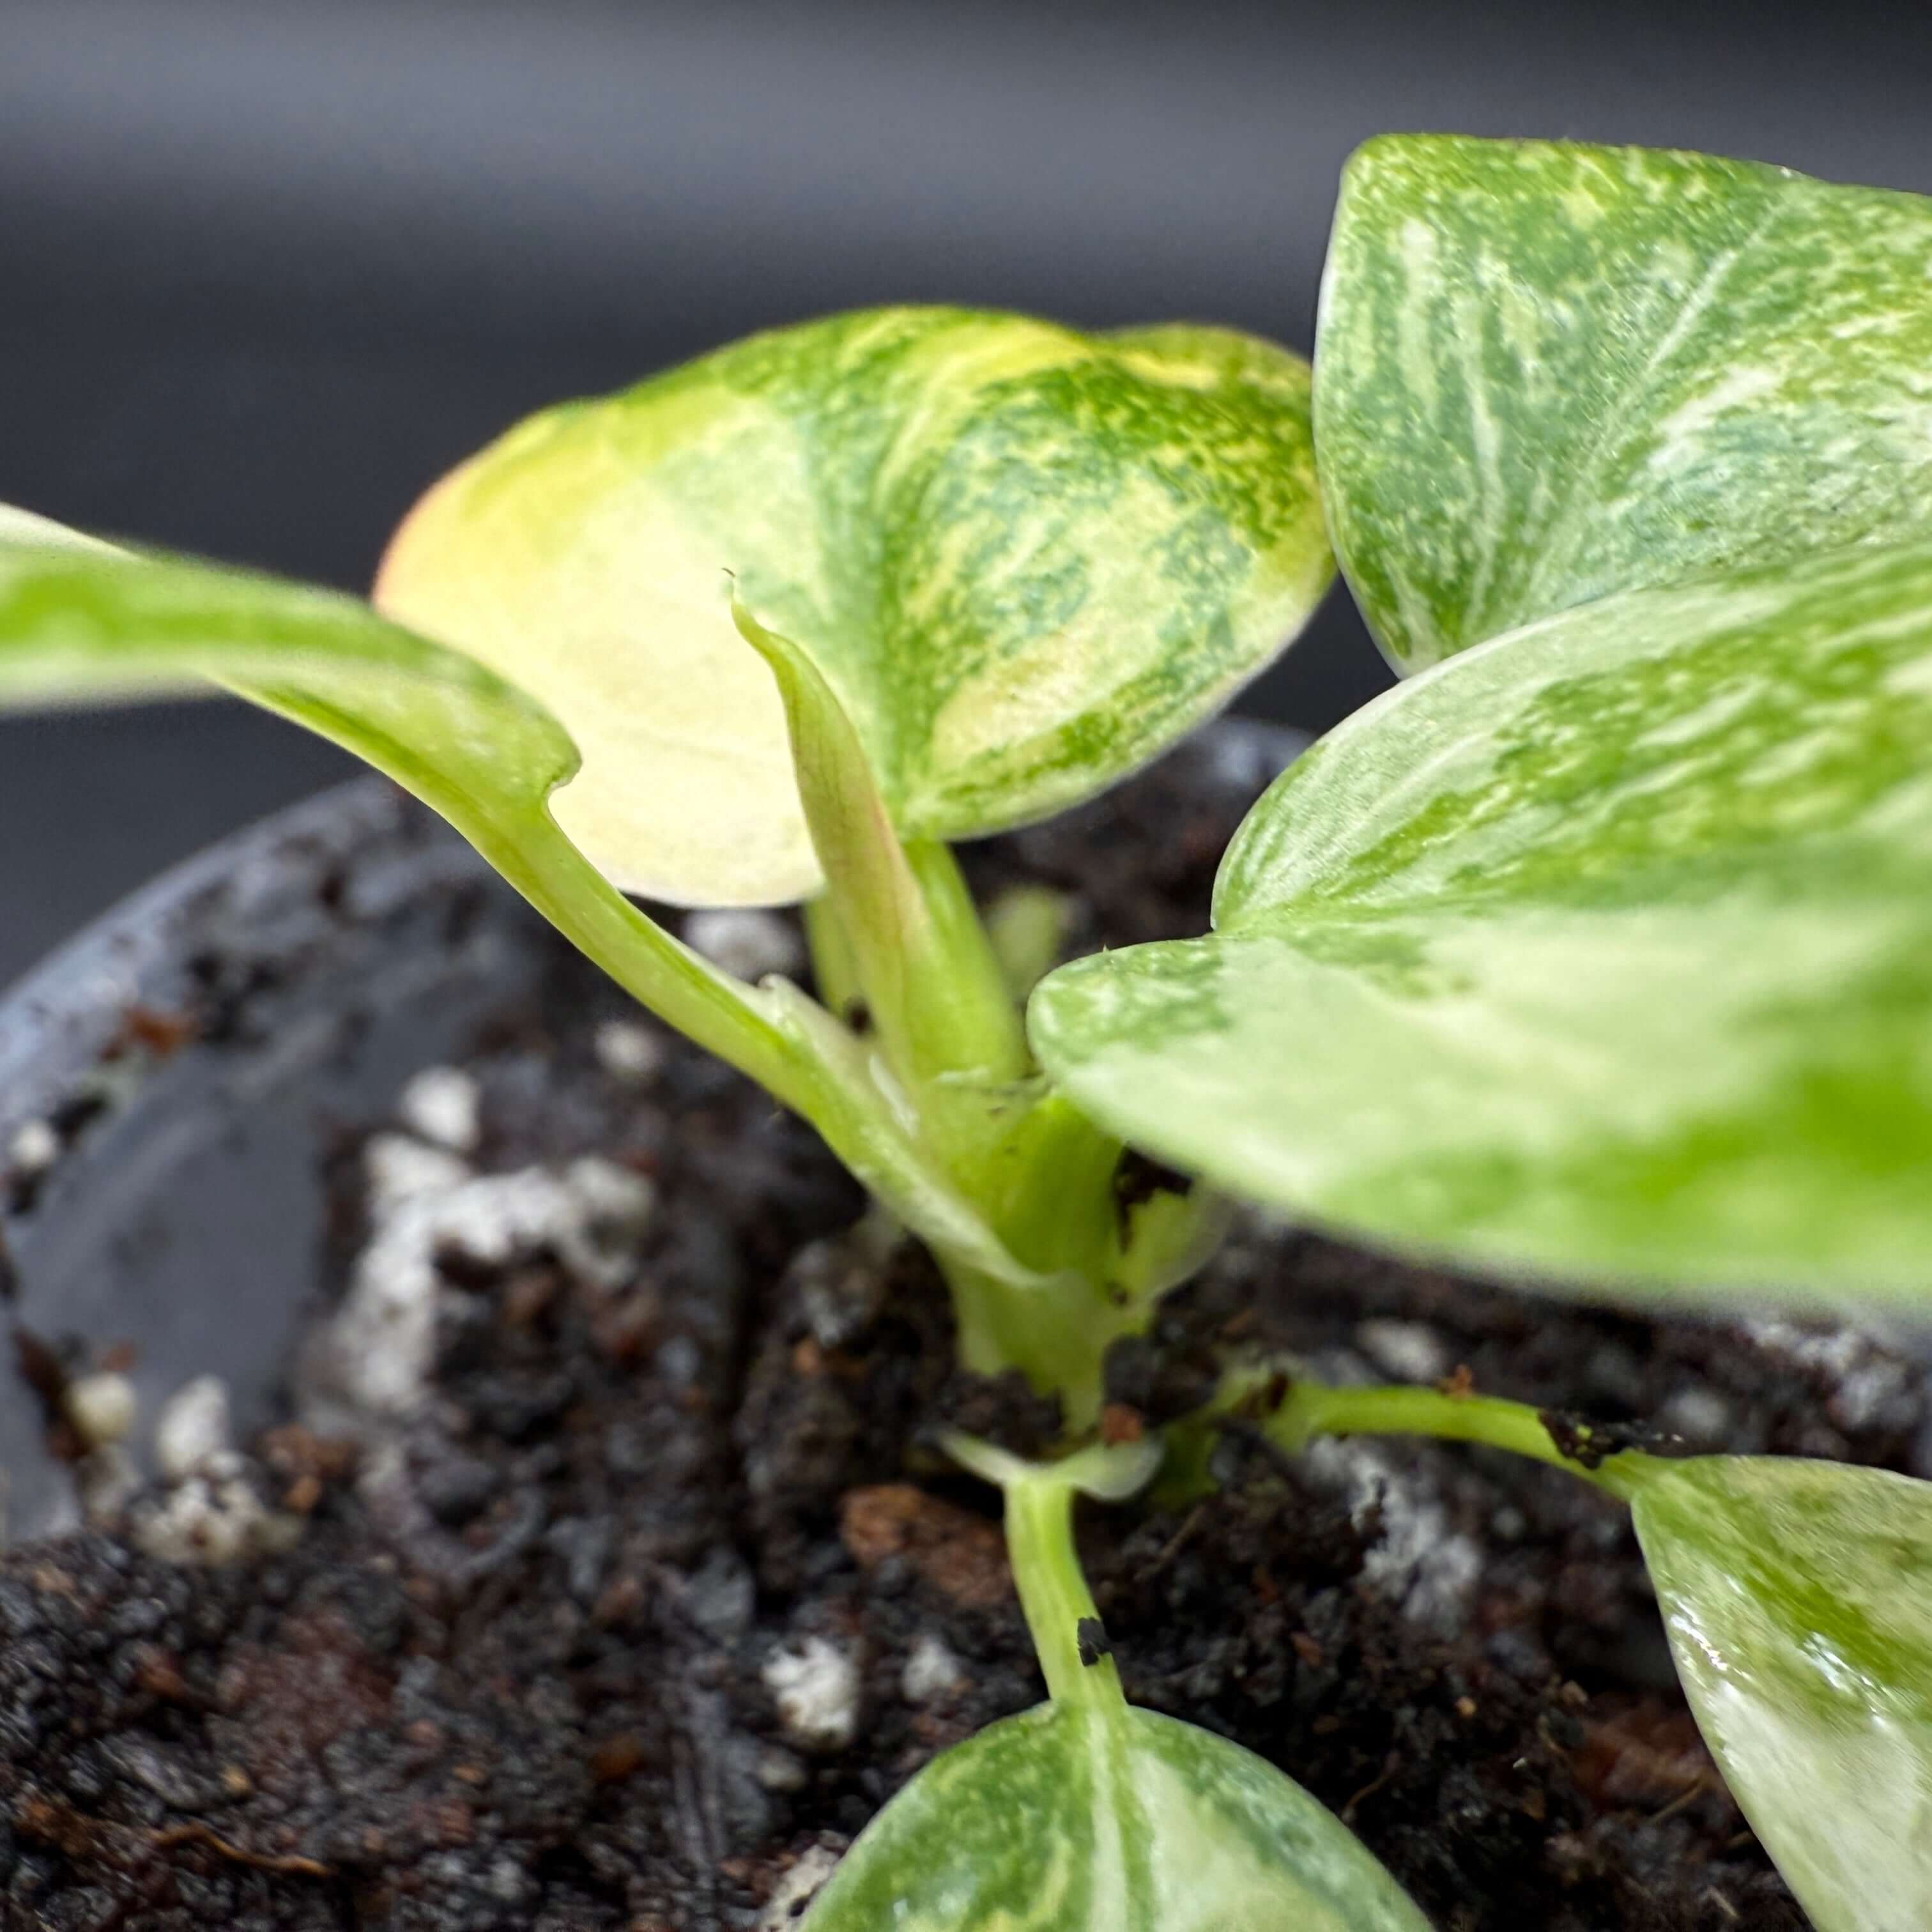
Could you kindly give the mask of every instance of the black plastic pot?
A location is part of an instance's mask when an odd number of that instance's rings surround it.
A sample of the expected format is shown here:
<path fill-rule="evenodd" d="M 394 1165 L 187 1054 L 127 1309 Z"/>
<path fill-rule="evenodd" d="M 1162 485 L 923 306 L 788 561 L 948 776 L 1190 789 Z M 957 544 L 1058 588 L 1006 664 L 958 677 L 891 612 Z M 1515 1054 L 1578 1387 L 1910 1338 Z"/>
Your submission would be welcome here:
<path fill-rule="evenodd" d="M 162 877 L 53 955 L 0 1003 L 0 1253 L 11 1293 L 0 1315 L 46 1342 L 77 1337 L 88 1354 L 126 1342 L 144 1414 L 191 1376 L 211 1371 L 228 1382 L 244 1431 L 265 1420 L 298 1322 L 290 1285 L 314 1281 L 325 1209 L 320 1156 L 334 1125 L 378 1115 L 411 1071 L 446 1055 L 488 1010 L 530 987 L 559 942 L 452 830 L 382 780 L 370 777 L 328 791 L 214 848 Z M 12 1365 L 0 1363 L 0 1470 L 8 1479 L 7 1533 L 16 1539 L 58 1528 L 72 1515 L 72 1482 L 47 1454 L 44 1415 Z M 17 1157 L 46 1147 L 50 1128 L 58 1147 L 50 1165 Z"/>

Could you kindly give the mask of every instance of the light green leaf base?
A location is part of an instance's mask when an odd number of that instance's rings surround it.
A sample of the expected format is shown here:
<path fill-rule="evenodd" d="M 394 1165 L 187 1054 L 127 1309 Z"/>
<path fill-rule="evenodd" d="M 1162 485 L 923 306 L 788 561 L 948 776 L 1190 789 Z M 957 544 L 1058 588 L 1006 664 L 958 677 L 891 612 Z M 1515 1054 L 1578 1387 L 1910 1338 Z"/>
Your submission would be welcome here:
<path fill-rule="evenodd" d="M 1427 1922 L 1355 1837 L 1312 1797 L 1253 1754 L 1197 1728 L 1146 1710 L 1054 1703 L 994 1725 L 936 1760 L 866 1829 L 806 1918 L 806 1932 L 1427 1932 Z"/>
<path fill-rule="evenodd" d="M 1633 1513 L 1680 1674 L 1703 1735 L 1744 1814 L 1820 1932 L 1921 1932 L 1932 1919 L 1932 1486 L 1887 1472 L 1795 1459 L 1709 1457 L 1664 1466 L 1636 1491 Z"/>
<path fill-rule="evenodd" d="M 584 751 L 584 771 L 556 802 L 566 831 L 625 888 L 686 904 L 777 903 L 811 894 L 820 877 L 795 788 L 782 708 L 767 669 L 735 633 L 718 585 L 728 568 L 748 608 L 802 648 L 854 724 L 902 837 L 950 840 L 1040 818 L 1120 778 L 1228 701 L 1302 627 L 1332 570 L 1313 476 L 1306 364 L 1274 345 L 1228 331 L 1175 326 L 1091 335 L 1016 316 L 950 308 L 896 308 L 839 315 L 749 338 L 608 400 L 555 409 L 525 424 L 445 479 L 410 515 L 384 562 L 376 601 L 412 627 L 470 650 L 550 706 Z"/>

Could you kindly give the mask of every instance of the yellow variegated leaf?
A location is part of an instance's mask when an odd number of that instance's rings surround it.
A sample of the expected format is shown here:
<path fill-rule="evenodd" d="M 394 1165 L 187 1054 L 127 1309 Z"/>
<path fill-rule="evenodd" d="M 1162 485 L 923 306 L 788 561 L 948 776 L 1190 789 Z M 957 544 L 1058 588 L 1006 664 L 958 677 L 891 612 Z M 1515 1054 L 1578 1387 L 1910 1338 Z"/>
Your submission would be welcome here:
<path fill-rule="evenodd" d="M 1312 475 L 1306 366 L 1274 345 L 1220 330 L 1182 326 L 1094 335 L 1007 314 L 903 307 L 842 315 L 751 338 L 609 399 L 550 410 L 514 430 L 436 485 L 400 530 L 380 574 L 378 603 L 412 627 L 468 650 L 544 701 L 582 748 L 584 770 L 554 802 L 559 821 L 609 876 L 626 888 L 688 904 L 782 902 L 812 892 L 820 877 L 794 783 L 783 712 L 770 673 L 734 628 L 723 585 L 728 569 L 747 608 L 802 648 L 858 730 L 902 837 L 957 838 L 1038 818 L 1104 788 L 1220 706 L 1300 628 L 1330 574 Z"/>

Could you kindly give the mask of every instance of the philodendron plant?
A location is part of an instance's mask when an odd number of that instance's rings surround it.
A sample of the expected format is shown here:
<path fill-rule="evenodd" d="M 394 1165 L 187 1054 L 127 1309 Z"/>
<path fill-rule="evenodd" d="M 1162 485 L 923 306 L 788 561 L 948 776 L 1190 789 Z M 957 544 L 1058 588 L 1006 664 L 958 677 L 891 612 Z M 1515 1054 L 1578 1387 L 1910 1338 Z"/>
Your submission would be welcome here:
<path fill-rule="evenodd" d="M 969 1369 L 1020 1372 L 1061 1404 L 1063 1453 L 1039 1464 L 952 1438 L 956 1460 L 1004 1490 L 1012 1567 L 1050 1699 L 934 1761 L 862 1835 L 811 1912 L 812 1930 L 1418 1928 L 1418 1912 L 1346 1828 L 1282 1774 L 1220 1738 L 1128 1705 L 1072 1550 L 1072 1502 L 1204 1479 L 1203 1432 L 1235 1413 L 1292 1453 L 1318 1434 L 1411 1432 L 1486 1442 L 1558 1464 L 1630 1501 L 1692 1707 L 1742 1805 L 1822 1932 L 1905 1932 L 1932 1918 L 1932 1489 L 1900 1477 L 1800 1461 L 1604 1454 L 1512 1403 L 1421 1388 L 1328 1388 L 1281 1365 L 1235 1360 L 1204 1412 L 1131 1446 L 1096 1440 L 1105 1353 L 1212 1250 L 1234 1195 L 1378 1245 L 1578 1293 L 1700 1306 L 1772 1298 L 1817 1311 L 1918 1301 L 1932 1269 L 1932 202 L 1685 154 L 1401 137 L 1372 143 L 1348 166 L 1324 291 L 1314 370 L 1264 341 L 1191 325 L 1090 335 L 1004 314 L 904 308 L 841 316 L 754 338 L 616 397 L 537 418 L 439 484 L 397 536 L 375 604 L 103 545 L 18 514 L 0 526 L 0 697 L 30 703 L 214 680 L 355 749 L 448 817 L 545 915 L 646 1004 L 800 1113 L 940 1264 Z M 1218 708 L 1294 635 L 1324 589 L 1330 544 L 1402 682 L 1302 757 L 1255 807 L 1221 867 L 1211 935 L 1063 965 L 1042 906 L 975 908 L 948 843 L 1030 820 L 1101 790 Z M 818 989 L 734 980 L 635 907 L 627 891 L 691 905 L 805 904 Z M 1176 1171 L 1154 1192 L 1117 1184 L 1131 1149 Z"/>

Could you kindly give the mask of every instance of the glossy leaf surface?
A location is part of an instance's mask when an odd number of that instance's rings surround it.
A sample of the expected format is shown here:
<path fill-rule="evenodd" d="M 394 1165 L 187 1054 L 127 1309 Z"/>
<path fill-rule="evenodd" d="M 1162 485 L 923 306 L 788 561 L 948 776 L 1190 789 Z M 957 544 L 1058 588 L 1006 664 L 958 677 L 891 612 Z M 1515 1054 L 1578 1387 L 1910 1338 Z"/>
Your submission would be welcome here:
<path fill-rule="evenodd" d="M 1932 1486 L 1888 1472 L 1795 1459 L 1711 1457 L 1681 1463 L 1639 1490 L 1634 1517 L 1664 1615 L 1677 1666 L 1703 1733 L 1733 1793 L 1820 1932 L 1920 1932 L 1932 1910 Z"/>
<path fill-rule="evenodd" d="M 1252 812 L 1223 863 L 1211 939 L 1126 950 L 1075 963 L 1042 982 L 1029 1023 L 1045 1064 L 1096 1120 L 1154 1154 L 1297 1214 L 1403 1250 L 1560 1280 L 1924 1298 L 1932 1240 L 1932 544 L 1852 550 L 1682 589 L 1636 592 L 1584 607 L 1448 661 L 1360 712 L 1290 768 Z"/>
<path fill-rule="evenodd" d="M 903 308 L 840 316 L 751 338 L 608 400 L 554 410 L 525 424 L 439 484 L 399 531 L 381 574 L 377 602 L 416 628 L 470 650 L 550 705 L 584 750 L 585 770 L 555 804 L 565 830 L 620 885 L 684 903 L 772 903 L 808 894 L 820 878 L 794 783 L 783 712 L 770 673 L 734 631 L 722 586 L 728 568 L 746 606 L 803 649 L 857 729 L 902 837 L 954 838 L 1045 816 L 1120 777 L 1226 701 L 1301 626 L 1330 571 L 1313 478 L 1306 365 L 1269 344 L 1214 329 L 1166 327 L 1092 336 L 1006 314 Z"/>
<path fill-rule="evenodd" d="M 1614 592 L 1923 530 L 1932 520 L 1932 201 L 1911 195 L 1827 184 L 1778 168 L 1687 153 L 1401 135 L 1372 141 L 1352 160 L 1343 180 L 1318 334 L 1316 414 L 1323 485 L 1337 550 L 1352 587 L 1392 661 L 1410 670 L 1526 622 Z"/>
<path fill-rule="evenodd" d="M 806 1918 L 809 1932 L 1428 1932 L 1427 1922 L 1358 1840 L 1312 1797 L 1252 1753 L 1190 1725 L 1118 1703 L 1048 1704 L 993 1726 L 938 1757 L 894 1799 L 860 1838 Z"/>

